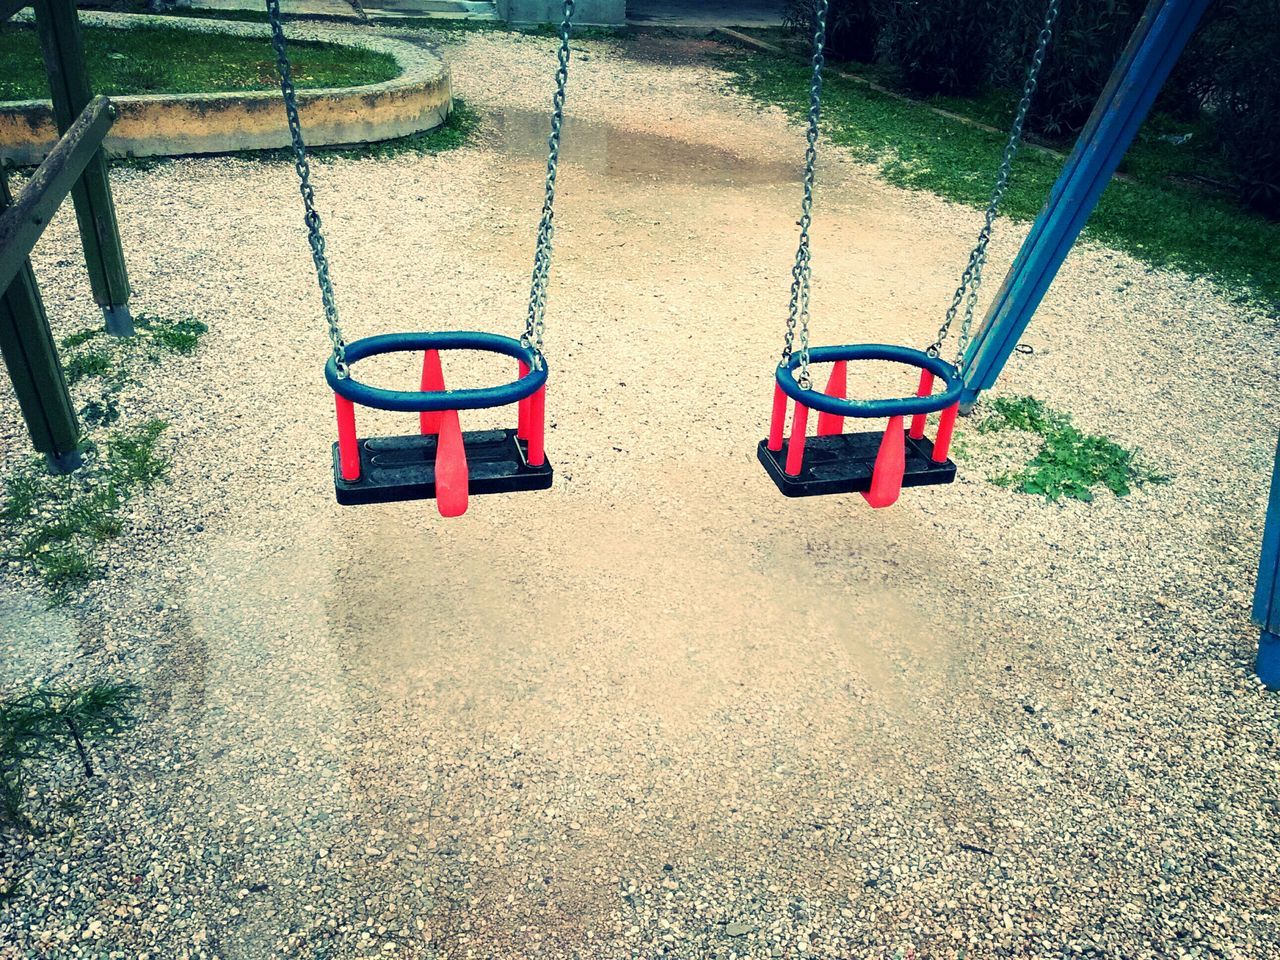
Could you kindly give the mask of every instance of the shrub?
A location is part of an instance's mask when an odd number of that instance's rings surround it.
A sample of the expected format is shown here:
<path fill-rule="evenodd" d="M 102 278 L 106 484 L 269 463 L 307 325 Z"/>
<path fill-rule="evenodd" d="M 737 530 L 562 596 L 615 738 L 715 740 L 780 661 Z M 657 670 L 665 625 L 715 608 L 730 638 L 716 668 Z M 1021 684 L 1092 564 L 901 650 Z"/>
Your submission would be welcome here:
<path fill-rule="evenodd" d="M 921 95 L 946 94 L 967 95 L 975 92 L 986 83 L 991 72 L 994 41 L 1006 12 L 1001 0 L 953 0 L 942 4 L 926 0 L 885 0 L 886 17 L 880 42 L 888 61 L 899 69 L 902 80 L 911 90 Z"/>
<path fill-rule="evenodd" d="M 1028 124 L 1030 130 L 1056 139 L 1075 135 L 1083 127 L 1145 7 L 1144 0 L 1063 0 L 1050 48 L 1042 69 Z M 1044 16 L 1044 3 L 1009 1 L 1005 11 L 1012 28 L 1008 41 L 996 54 L 995 79 L 1012 87 L 1020 86 Z"/>
<path fill-rule="evenodd" d="M 829 4 L 825 53 L 836 59 L 868 63 L 875 59 L 878 51 L 878 43 L 884 22 L 885 0 L 830 0 Z M 814 0 L 788 0 L 783 22 L 785 27 L 811 43 L 814 29 L 814 14 L 816 6 Z"/>
<path fill-rule="evenodd" d="M 1280 0 L 1221 0 L 1213 5 L 1188 55 L 1192 65 L 1192 88 L 1215 119 L 1220 143 L 1232 170 L 1243 202 L 1272 218 L 1280 218 Z"/>

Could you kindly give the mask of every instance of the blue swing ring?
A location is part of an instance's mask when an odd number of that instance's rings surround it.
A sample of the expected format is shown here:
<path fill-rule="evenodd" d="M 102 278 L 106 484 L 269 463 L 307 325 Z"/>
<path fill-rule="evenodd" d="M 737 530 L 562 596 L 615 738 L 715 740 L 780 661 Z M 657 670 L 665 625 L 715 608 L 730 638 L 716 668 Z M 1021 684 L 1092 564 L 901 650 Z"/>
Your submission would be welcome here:
<path fill-rule="evenodd" d="M 510 337 L 480 332 L 422 332 L 378 335 L 357 340 L 344 346 L 348 366 L 368 357 L 395 352 L 438 350 L 476 350 L 504 354 L 520 361 L 531 371 L 527 375 L 509 383 L 488 388 L 435 391 L 390 390 L 371 386 L 355 379 L 349 372 L 346 378 L 339 377 L 335 360 L 331 356 L 325 367 L 326 380 L 335 393 L 360 406 L 399 412 L 422 412 L 490 408 L 512 404 L 531 396 L 545 385 L 548 371 L 546 362 L 536 350 Z"/>
<path fill-rule="evenodd" d="M 787 362 L 779 365 L 776 372 L 777 383 L 788 397 L 811 409 L 839 416 L 861 418 L 874 418 L 931 413 L 943 410 L 957 402 L 963 389 L 963 377 L 950 362 L 915 349 L 895 345 L 875 344 L 817 347 L 809 350 L 810 363 L 825 363 L 849 360 L 881 360 L 905 364 L 930 371 L 942 380 L 946 388 L 944 392 L 923 396 L 870 400 L 849 400 L 829 396 L 816 390 L 802 388 L 795 378 L 794 371 L 799 365 L 801 358 L 799 351 L 793 353 Z"/>

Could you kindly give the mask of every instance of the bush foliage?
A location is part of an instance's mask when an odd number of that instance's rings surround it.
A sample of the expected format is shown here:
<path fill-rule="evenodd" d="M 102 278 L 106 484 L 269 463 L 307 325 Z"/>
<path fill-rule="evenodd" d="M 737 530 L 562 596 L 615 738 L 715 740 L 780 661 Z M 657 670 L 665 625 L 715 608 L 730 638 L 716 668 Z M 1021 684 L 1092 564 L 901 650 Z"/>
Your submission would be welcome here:
<path fill-rule="evenodd" d="M 1020 87 L 1046 10 L 1041 0 L 830 0 L 827 53 L 835 58 L 881 63 L 892 69 L 905 89 L 919 95 L 972 95 L 988 84 L 1013 89 Z M 1213 134 L 1243 202 L 1273 218 L 1280 218 L 1280 0 L 1214 0 L 1162 94 L 1161 107 L 1183 114 L 1202 114 Z M 1064 141 L 1078 134 L 1146 6 L 1144 0 L 1062 0 L 1061 11 L 1029 119 L 1030 131 Z M 790 0 L 786 23 L 799 34 L 808 37 L 813 27 L 814 0 Z"/>

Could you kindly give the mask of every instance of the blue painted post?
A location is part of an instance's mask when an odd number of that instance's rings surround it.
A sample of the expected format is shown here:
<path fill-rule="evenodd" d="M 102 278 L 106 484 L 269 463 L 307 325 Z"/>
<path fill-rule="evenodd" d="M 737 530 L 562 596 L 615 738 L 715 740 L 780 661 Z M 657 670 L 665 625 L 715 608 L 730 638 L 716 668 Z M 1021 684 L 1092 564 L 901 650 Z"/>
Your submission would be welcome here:
<path fill-rule="evenodd" d="M 962 410 L 969 411 L 981 392 L 994 384 L 1148 112 L 1157 95 L 1207 7 L 1210 0 L 1151 0 L 1118 62 L 1083 131 L 966 354 Z"/>
<path fill-rule="evenodd" d="M 1280 444 L 1278 444 L 1270 491 L 1269 504 L 1266 517 L 1253 612 L 1253 619 L 1262 629 L 1256 666 L 1258 678 L 1270 689 L 1280 690 Z"/>

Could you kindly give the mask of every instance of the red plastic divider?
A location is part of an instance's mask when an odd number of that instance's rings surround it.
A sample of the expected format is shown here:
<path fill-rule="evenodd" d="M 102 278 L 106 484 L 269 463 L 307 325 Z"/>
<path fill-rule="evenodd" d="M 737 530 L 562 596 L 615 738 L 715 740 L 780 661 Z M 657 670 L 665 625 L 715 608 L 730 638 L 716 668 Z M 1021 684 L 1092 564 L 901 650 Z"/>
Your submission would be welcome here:
<path fill-rule="evenodd" d="M 935 376 L 933 372 L 926 369 L 922 369 L 919 381 L 917 396 L 923 397 L 931 395 Z M 911 421 L 910 432 L 911 439 L 923 439 L 928 414 L 914 414 Z"/>
<path fill-rule="evenodd" d="M 842 399 L 846 399 L 847 391 L 847 361 L 842 360 L 834 363 L 825 391 L 825 395 Z M 820 412 L 816 432 L 820 436 L 841 434 L 843 430 L 844 418 L 839 415 Z"/>
<path fill-rule="evenodd" d="M 782 449 L 787 405 L 787 396 L 780 385 L 775 386 L 769 436 L 767 446 L 770 451 L 777 452 Z"/>
<path fill-rule="evenodd" d="M 905 469 L 905 449 L 904 416 L 897 415 L 890 418 L 877 454 L 873 472 L 870 490 L 862 495 L 873 508 L 882 508 L 892 505 L 900 495 Z"/>
<path fill-rule="evenodd" d="M 436 497 L 438 510 L 442 517 L 450 518 L 460 516 L 466 512 L 469 492 L 469 472 L 458 412 L 454 410 L 440 411 L 440 419 L 435 466 Z"/>
<path fill-rule="evenodd" d="M 526 460 L 530 466 L 542 466 L 545 460 L 544 446 L 545 428 L 545 403 L 546 385 L 530 396 L 527 420 L 528 431 Z"/>
<path fill-rule="evenodd" d="M 335 402 L 337 418 L 340 472 L 343 480 L 353 482 L 360 478 L 360 461 L 353 402 L 335 393 Z"/>
<path fill-rule="evenodd" d="M 429 350 L 424 353 L 423 369 L 420 389 L 424 392 L 444 391 L 445 387 L 439 351 L 435 350 Z M 433 435 L 440 433 L 442 418 L 442 411 L 421 411 L 420 416 L 420 428 L 422 435 Z"/>
<path fill-rule="evenodd" d="M 809 407 L 796 402 L 788 446 L 785 468 L 785 472 L 790 476 L 796 476 L 800 473 L 802 466 Z"/>
<path fill-rule="evenodd" d="M 959 402 L 943 410 L 934 444 L 932 457 L 933 461 L 941 463 L 947 459 L 959 408 Z"/>
<path fill-rule="evenodd" d="M 523 440 L 528 440 L 528 426 L 530 398 L 526 397 L 518 402 L 518 421 L 517 438 Z M 518 361 L 519 378 L 522 379 L 530 373 L 530 367 L 522 361 Z"/>

